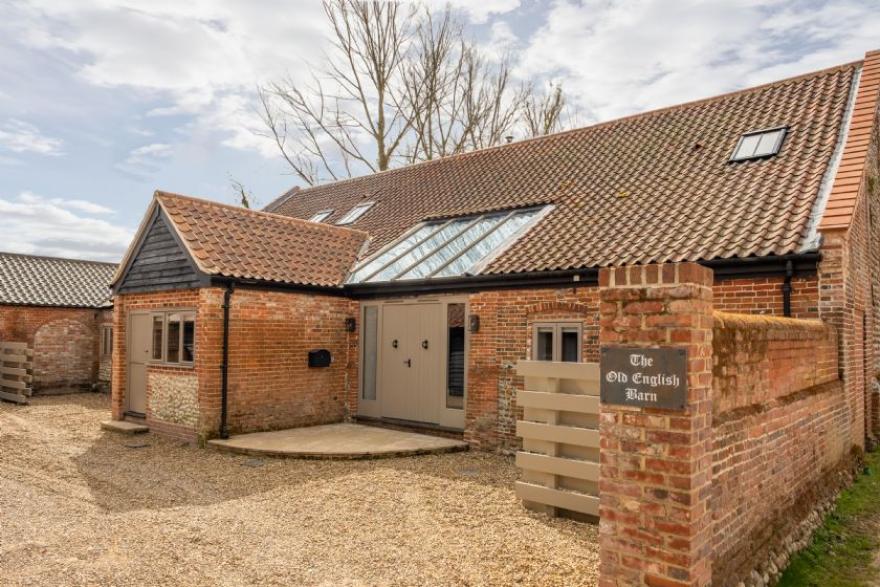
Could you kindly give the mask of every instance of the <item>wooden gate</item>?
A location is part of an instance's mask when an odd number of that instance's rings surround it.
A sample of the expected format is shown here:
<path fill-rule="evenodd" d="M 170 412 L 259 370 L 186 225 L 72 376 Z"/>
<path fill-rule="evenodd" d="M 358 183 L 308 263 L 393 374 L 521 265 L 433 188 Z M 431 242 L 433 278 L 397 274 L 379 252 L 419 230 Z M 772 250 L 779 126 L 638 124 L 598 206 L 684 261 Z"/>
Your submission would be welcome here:
<path fill-rule="evenodd" d="M 516 464 L 522 471 L 521 480 L 516 483 L 516 493 L 527 508 L 545 512 L 553 515 L 568 512 L 598 516 L 599 444 L 599 363 L 572 363 L 537 361 L 520 361 L 515 369 L 525 380 L 525 390 L 517 392 L 516 402 L 524 410 L 523 419 L 517 422 L 517 435 L 523 439 L 523 450 L 516 454 Z"/>
<path fill-rule="evenodd" d="M 33 377 L 33 352 L 25 343 L 15 342 L 0 342 L 0 399 L 21 404 L 28 404 L 28 399 L 32 394 L 31 384 Z"/>

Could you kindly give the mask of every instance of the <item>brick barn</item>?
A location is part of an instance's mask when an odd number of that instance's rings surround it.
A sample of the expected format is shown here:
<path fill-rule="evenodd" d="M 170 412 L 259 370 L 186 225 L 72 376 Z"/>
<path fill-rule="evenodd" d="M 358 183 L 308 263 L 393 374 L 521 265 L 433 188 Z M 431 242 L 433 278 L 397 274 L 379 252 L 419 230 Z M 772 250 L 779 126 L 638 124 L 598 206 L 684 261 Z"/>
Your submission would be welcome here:
<path fill-rule="evenodd" d="M 583 128 L 286 193 L 259 212 L 158 191 L 115 278 L 113 417 L 144 416 L 152 429 L 188 439 L 367 418 L 460 433 L 473 447 L 507 451 L 517 447 L 515 391 L 523 385 L 512 369 L 517 360 L 598 361 L 600 267 L 692 261 L 714 270 L 714 307 L 732 312 L 821 319 L 838 328 L 841 377 L 866 435 L 874 428 L 871 404 L 876 369 L 876 286 L 880 261 L 877 161 L 880 52 L 859 61 L 770 84 Z"/>
<path fill-rule="evenodd" d="M 34 351 L 34 373 L 33 388 L 35 392 L 79 391 L 96 388 L 109 389 L 112 345 L 112 307 L 109 284 L 117 266 L 109 263 L 6 253 L 0 253 L 0 342 L 24 342 Z"/>

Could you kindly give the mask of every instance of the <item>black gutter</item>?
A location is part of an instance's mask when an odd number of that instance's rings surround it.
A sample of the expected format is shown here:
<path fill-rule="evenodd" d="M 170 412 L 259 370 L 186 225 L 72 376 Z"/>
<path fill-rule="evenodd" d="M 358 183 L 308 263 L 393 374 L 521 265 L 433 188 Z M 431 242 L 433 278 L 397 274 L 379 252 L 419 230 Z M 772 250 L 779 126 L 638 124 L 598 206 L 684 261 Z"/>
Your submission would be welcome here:
<path fill-rule="evenodd" d="M 222 353 L 221 376 L 221 409 L 219 435 L 221 439 L 228 439 L 229 435 L 227 423 L 228 415 L 228 366 L 229 344 L 229 322 L 231 299 L 235 286 L 235 281 L 229 281 L 224 293 L 223 304 L 223 330 Z"/>
<path fill-rule="evenodd" d="M 480 275 L 375 283 L 347 284 L 343 287 L 289 284 L 238 278 L 213 278 L 211 284 L 220 286 L 234 282 L 237 286 L 272 291 L 287 291 L 310 292 L 361 299 L 403 295 L 433 294 L 458 292 L 463 293 L 491 289 L 525 289 L 532 288 L 598 286 L 598 267 L 561 270 Z M 742 258 L 718 259 L 698 262 L 702 265 L 712 269 L 716 279 L 752 278 L 759 277 L 786 277 L 790 271 L 794 274 L 816 274 L 821 255 L 816 252 Z"/>

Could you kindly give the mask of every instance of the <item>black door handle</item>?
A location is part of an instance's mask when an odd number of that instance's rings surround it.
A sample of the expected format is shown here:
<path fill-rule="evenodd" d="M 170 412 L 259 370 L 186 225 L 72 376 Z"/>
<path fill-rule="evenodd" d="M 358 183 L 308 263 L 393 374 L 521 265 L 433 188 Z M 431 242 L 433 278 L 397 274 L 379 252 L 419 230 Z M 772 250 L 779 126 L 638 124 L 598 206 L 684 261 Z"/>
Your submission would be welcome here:
<path fill-rule="evenodd" d="M 423 349 L 428 349 L 429 345 L 428 340 L 426 339 L 422 341 L 421 345 Z"/>
<path fill-rule="evenodd" d="M 398 340 L 396 339 L 395 338 L 392 342 L 392 347 L 396 349 L 397 347 L 398 349 Z"/>
<path fill-rule="evenodd" d="M 407 365 L 407 367 L 411 368 L 411 359 L 408 359 L 403 362 Z"/>

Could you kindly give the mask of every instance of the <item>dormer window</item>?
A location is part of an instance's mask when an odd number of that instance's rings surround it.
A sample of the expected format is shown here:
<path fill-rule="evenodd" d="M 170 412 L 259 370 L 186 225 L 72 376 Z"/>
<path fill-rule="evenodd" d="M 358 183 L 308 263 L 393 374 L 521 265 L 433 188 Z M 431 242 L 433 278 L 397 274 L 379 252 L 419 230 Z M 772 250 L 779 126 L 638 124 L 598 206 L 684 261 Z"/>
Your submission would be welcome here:
<path fill-rule="evenodd" d="M 327 210 L 323 210 L 316 213 L 308 220 L 310 221 L 319 223 L 324 221 L 332 214 L 334 210 L 329 209 Z"/>
<path fill-rule="evenodd" d="M 363 202 L 355 206 L 336 222 L 337 225 L 345 225 L 350 224 L 356 221 L 374 205 L 374 202 Z"/>
<path fill-rule="evenodd" d="M 787 128 L 782 127 L 770 129 L 755 131 L 744 134 L 739 141 L 730 160 L 731 162 L 735 162 L 770 157 L 775 155 L 779 152 L 786 134 Z"/>

